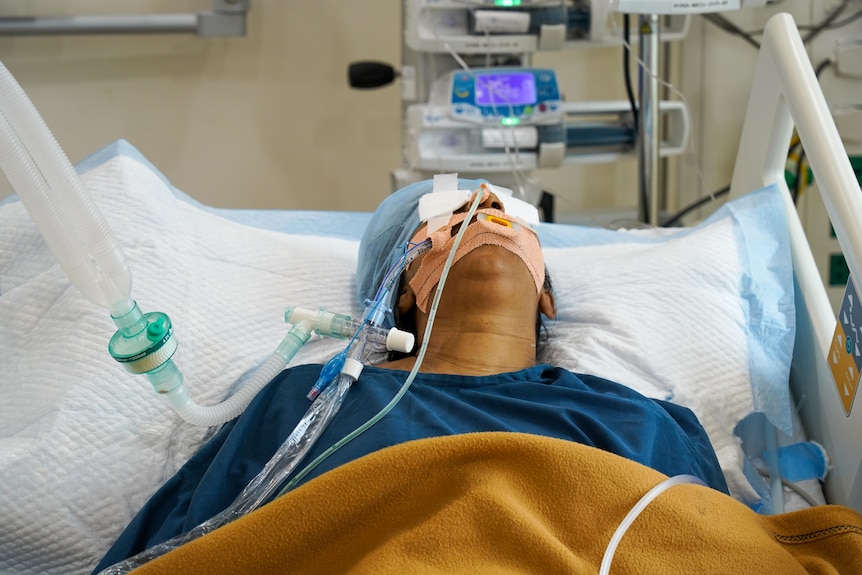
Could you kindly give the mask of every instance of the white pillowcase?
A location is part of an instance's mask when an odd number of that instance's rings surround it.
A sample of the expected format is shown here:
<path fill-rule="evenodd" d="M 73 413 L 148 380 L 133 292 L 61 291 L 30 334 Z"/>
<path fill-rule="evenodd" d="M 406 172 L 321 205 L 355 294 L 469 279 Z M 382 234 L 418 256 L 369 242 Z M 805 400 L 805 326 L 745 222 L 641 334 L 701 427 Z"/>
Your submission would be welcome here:
<path fill-rule="evenodd" d="M 550 324 L 548 361 L 578 371 L 614 380 L 653 398 L 670 400 L 693 410 L 706 430 L 718 456 L 733 496 L 750 504 L 759 499 L 742 472 L 743 453 L 733 431 L 736 423 L 753 411 L 763 411 L 777 427 L 790 434 L 789 368 L 795 332 L 791 263 L 778 189 L 760 190 L 725 206 L 704 224 L 674 233 L 633 231 L 575 230 L 582 243 L 577 247 L 545 247 L 546 261 L 555 287 L 558 319 Z M 764 242 L 764 233 L 775 234 Z"/>
<path fill-rule="evenodd" d="M 781 208 L 774 191 L 765 190 L 729 204 L 700 227 L 660 235 L 544 225 L 539 226 L 556 292 L 558 319 L 550 324 L 549 359 L 563 367 L 612 379 L 650 395 L 692 407 L 706 427 L 735 496 L 744 500 L 754 495 L 742 476 L 741 453 L 731 432 L 736 422 L 754 409 L 765 410 L 780 427 L 790 403 L 784 397 L 793 338 L 792 282 Z M 189 458 L 208 435 L 206 430 L 189 426 L 160 401 L 144 377 L 129 375 L 111 359 L 105 347 L 115 328 L 106 311 L 85 300 L 57 265 L 19 201 L 0 204 L 0 488 L 0 573 L 88 573 L 148 497 Z M 128 143 L 119 141 L 81 164 L 82 176 L 121 243 L 131 264 L 134 296 L 144 312 L 163 311 L 172 318 L 180 346 L 175 359 L 185 374 L 190 395 L 202 404 L 215 404 L 270 354 L 286 332 L 283 316 L 285 306 L 318 307 L 358 315 L 353 278 L 364 214 L 235 211 L 206 208 L 180 193 Z M 293 363 L 323 362 L 343 347 L 343 342 L 316 339 L 301 350 Z"/>

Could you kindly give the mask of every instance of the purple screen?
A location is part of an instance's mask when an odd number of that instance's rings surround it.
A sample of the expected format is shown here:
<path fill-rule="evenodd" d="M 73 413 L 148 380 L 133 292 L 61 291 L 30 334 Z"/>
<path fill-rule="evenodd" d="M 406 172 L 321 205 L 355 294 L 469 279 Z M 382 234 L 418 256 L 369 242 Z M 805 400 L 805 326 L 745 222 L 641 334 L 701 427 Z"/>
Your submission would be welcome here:
<path fill-rule="evenodd" d="M 476 95 L 475 99 L 476 105 L 482 106 L 503 105 L 519 105 L 534 104 L 536 100 L 536 93 L 534 77 L 531 73 L 519 72 L 521 73 L 493 74 L 476 75 Z"/>

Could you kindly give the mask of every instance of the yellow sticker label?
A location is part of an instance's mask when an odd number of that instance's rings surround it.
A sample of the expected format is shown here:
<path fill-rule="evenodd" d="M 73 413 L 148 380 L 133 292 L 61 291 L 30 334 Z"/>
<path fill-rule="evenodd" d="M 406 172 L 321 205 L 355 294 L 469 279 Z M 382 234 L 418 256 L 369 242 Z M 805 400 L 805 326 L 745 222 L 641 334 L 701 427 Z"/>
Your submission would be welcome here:
<path fill-rule="evenodd" d="M 845 414 L 849 417 L 859 383 L 860 371 L 862 367 L 862 306 L 859 301 L 852 278 L 849 278 L 845 291 L 829 351 L 828 362 L 838 394 L 844 409 Z"/>
<path fill-rule="evenodd" d="M 828 361 L 838 393 L 840 399 L 844 408 L 845 415 L 849 415 L 852 407 L 858 385 L 859 375 L 852 353 L 853 342 L 844 332 L 842 325 L 837 323 L 829 354 Z M 852 349 L 848 354 L 848 347 Z"/>

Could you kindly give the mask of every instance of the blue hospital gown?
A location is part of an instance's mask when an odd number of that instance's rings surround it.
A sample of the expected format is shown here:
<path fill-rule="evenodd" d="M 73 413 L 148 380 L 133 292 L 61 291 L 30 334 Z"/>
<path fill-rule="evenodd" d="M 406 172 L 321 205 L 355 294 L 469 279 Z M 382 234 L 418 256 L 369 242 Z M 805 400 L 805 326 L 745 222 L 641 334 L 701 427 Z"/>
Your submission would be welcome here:
<path fill-rule="evenodd" d="M 382 448 L 415 439 L 483 431 L 510 431 L 555 437 L 593 446 L 641 463 L 667 475 L 690 474 L 701 478 L 710 486 L 727 494 L 727 485 L 704 429 L 690 409 L 644 396 L 615 382 L 546 365 L 539 365 L 521 371 L 480 377 L 420 373 L 398 405 L 373 427 L 323 461 L 302 481 L 307 481 L 335 467 Z M 100 563 L 95 572 L 190 529 L 227 507 L 278 449 L 310 405 L 305 397 L 320 372 L 321 365 L 304 365 L 287 369 L 267 385 L 240 417 L 224 425 L 149 501 L 131 522 Z M 407 372 L 367 367 L 349 392 L 338 414 L 297 470 L 373 416 L 393 398 L 407 377 Z"/>

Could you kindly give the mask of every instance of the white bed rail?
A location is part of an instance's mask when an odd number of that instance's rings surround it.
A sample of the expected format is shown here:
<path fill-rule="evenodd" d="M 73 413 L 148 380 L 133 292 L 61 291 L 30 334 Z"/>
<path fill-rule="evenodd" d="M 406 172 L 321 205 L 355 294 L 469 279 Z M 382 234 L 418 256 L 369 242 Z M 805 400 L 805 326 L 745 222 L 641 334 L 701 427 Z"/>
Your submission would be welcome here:
<path fill-rule="evenodd" d="M 827 361 L 836 324 L 836 319 L 797 212 L 784 179 L 784 166 L 794 125 L 799 135 L 853 278 L 862 279 L 862 193 L 793 19 L 789 14 L 776 14 L 767 24 L 758 58 L 731 186 L 732 198 L 774 183 L 783 189 L 789 230 L 796 286 L 797 332 L 790 384 L 801 409 L 801 418 L 811 438 L 823 444 L 830 455 L 833 466 L 825 485 L 826 496 L 831 503 L 848 505 L 862 512 L 862 406 L 846 413 Z"/>

